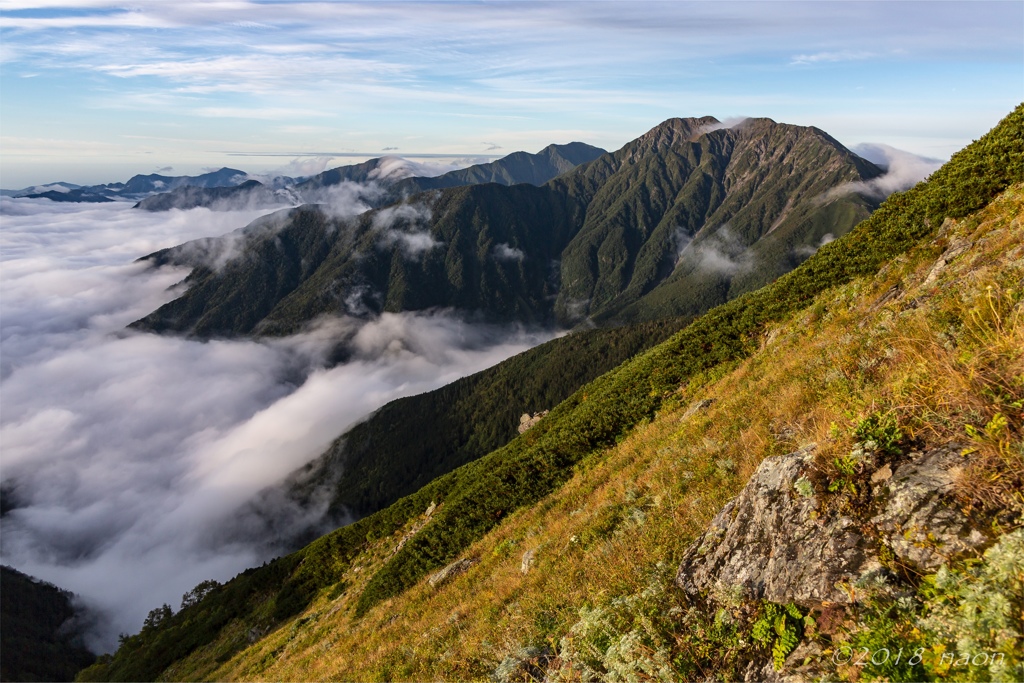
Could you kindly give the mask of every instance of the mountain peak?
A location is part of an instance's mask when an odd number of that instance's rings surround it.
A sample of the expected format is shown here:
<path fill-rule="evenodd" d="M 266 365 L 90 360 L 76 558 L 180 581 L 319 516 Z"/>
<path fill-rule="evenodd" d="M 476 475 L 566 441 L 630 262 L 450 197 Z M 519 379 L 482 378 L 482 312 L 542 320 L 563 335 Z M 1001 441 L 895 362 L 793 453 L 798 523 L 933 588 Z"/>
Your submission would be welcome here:
<path fill-rule="evenodd" d="M 639 142 L 660 146 L 670 146 L 679 142 L 692 140 L 699 136 L 710 128 L 721 123 L 718 119 L 712 116 L 703 117 L 673 118 L 667 120 L 656 126 L 639 138 Z"/>

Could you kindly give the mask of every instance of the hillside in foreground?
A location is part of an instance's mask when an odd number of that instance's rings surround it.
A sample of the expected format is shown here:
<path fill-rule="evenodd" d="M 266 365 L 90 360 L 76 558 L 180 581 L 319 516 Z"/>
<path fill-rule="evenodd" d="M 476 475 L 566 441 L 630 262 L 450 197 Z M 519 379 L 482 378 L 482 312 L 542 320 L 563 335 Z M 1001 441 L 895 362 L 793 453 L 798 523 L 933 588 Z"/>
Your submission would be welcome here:
<path fill-rule="evenodd" d="M 779 668 L 802 675 L 856 679 L 860 669 L 844 657 L 860 650 L 915 653 L 861 668 L 871 678 L 1020 678 L 1022 578 L 1021 517 L 1022 277 L 1021 176 L 1024 172 L 1023 106 L 916 189 L 889 199 L 868 221 L 765 289 L 714 310 L 662 344 L 584 387 L 510 445 L 432 482 L 418 492 L 285 558 L 248 572 L 124 642 L 119 652 L 83 673 L 82 679 L 506 679 L 765 679 Z M 779 560 L 805 575 L 818 581 L 786 583 Z M 980 664 L 957 665 L 966 651 L 985 654 Z M 738 543 L 752 530 L 757 543 Z"/>

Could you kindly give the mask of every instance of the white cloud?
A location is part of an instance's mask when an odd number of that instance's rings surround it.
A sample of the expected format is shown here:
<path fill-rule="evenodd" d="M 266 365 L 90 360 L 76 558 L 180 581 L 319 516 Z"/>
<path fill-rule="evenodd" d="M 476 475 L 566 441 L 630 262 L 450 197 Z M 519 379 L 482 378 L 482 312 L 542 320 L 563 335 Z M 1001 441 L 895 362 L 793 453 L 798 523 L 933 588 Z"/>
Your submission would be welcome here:
<path fill-rule="evenodd" d="M 494 248 L 493 252 L 495 260 L 502 261 L 522 261 L 525 257 L 524 252 L 518 248 L 512 247 L 508 244 L 504 243 L 499 243 Z"/>
<path fill-rule="evenodd" d="M 866 60 L 876 56 L 872 52 L 852 50 L 842 50 L 840 51 L 824 51 L 811 54 L 804 54 L 796 55 L 791 59 L 791 64 L 796 65 L 806 65 L 820 63 L 831 63 Z"/>
<path fill-rule="evenodd" d="M 870 180 L 848 183 L 832 189 L 825 193 L 818 201 L 826 202 L 845 194 L 856 193 L 879 200 L 887 197 L 892 193 L 906 190 L 926 178 L 942 165 L 942 161 L 921 156 L 883 144 L 863 143 L 853 147 L 852 151 L 883 168 L 886 173 Z"/>
<path fill-rule="evenodd" d="M 731 276 L 737 273 L 750 270 L 753 266 L 753 258 L 748 250 L 748 246 L 741 237 L 733 232 L 728 223 L 724 223 L 703 239 L 695 239 L 677 228 L 673 237 L 676 246 L 676 267 L 685 261 L 691 267 L 711 273 Z"/>
<path fill-rule="evenodd" d="M 427 228 L 431 215 L 431 208 L 422 202 L 409 204 L 403 203 L 381 209 L 375 213 L 371 227 L 381 235 L 379 243 L 385 247 L 398 244 L 406 258 L 413 260 L 442 244 L 431 235 Z"/>
<path fill-rule="evenodd" d="M 74 591 L 104 616 L 94 644 L 110 649 L 118 632 L 135 632 L 148 610 L 164 602 L 177 606 L 182 593 L 204 579 L 226 580 L 242 569 L 268 559 L 274 544 L 223 535 L 239 522 L 237 512 L 254 494 L 317 455 L 345 427 L 392 398 L 425 391 L 487 366 L 548 338 L 511 329 L 468 325 L 449 315 L 387 315 L 368 323 L 351 319 L 327 319 L 301 335 L 264 341 L 193 341 L 182 338 L 125 332 L 125 326 L 175 295 L 167 289 L 186 274 L 183 269 L 147 269 L 132 259 L 190 238 L 222 233 L 254 218 L 256 213 L 214 213 L 202 209 L 154 214 L 134 211 L 125 204 L 89 206 L 4 198 L 0 290 L 4 323 L 0 331 L 0 437 L 3 443 L 2 485 L 19 507 L 3 518 L 0 545 L 5 563 Z M 329 369 L 324 358 L 339 340 L 350 339 L 353 362 Z M 284 517 L 279 531 L 308 521 Z"/>

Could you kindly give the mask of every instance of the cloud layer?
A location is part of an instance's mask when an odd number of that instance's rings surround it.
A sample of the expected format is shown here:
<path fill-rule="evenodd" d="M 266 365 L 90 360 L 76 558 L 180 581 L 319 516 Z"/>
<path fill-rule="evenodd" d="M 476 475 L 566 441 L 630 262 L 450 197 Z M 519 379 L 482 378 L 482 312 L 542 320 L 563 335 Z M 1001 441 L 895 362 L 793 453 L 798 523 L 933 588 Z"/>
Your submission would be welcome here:
<path fill-rule="evenodd" d="M 166 601 L 176 608 L 183 593 L 204 579 L 222 580 L 266 559 L 274 539 L 227 539 L 220 530 L 232 528 L 239 506 L 318 454 L 346 427 L 392 398 L 425 391 L 488 366 L 547 338 L 516 329 L 471 326 L 450 315 L 387 315 L 367 324 L 350 319 L 330 319 L 301 335 L 268 341 L 191 341 L 179 338 L 125 332 L 123 327 L 175 295 L 168 288 L 184 278 L 185 269 L 147 270 L 131 262 L 135 257 L 192 238 L 226 232 L 256 217 L 246 213 L 215 213 L 200 209 L 147 215 L 121 204 L 87 207 L 3 199 L 3 239 L 0 428 L 4 504 L 17 508 L 3 517 L 0 544 L 3 562 L 80 594 L 103 617 L 93 646 L 111 648 L 118 632 L 135 632 L 148 611 Z M 352 362 L 329 368 L 325 359 L 338 337 L 351 338 Z"/>

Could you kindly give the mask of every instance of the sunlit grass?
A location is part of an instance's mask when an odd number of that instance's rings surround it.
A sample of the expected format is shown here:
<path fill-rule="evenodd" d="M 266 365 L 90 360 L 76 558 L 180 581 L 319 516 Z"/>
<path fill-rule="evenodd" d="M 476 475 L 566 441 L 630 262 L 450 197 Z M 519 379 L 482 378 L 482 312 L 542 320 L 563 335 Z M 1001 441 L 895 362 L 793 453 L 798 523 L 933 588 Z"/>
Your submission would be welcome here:
<path fill-rule="evenodd" d="M 325 591 L 303 614 L 216 668 L 216 642 L 167 672 L 168 676 L 273 680 L 486 680 L 505 661 L 534 662 L 568 680 L 578 680 L 586 642 L 572 643 L 573 634 L 586 631 L 580 619 L 604 619 L 615 628 L 638 633 L 636 661 L 665 662 L 692 675 L 727 671 L 742 647 L 714 649 L 698 636 L 723 628 L 714 615 L 678 619 L 687 606 L 669 582 L 681 554 L 765 457 L 786 453 L 813 441 L 824 476 L 831 476 L 830 463 L 853 446 L 852 428 L 871 414 L 893 415 L 916 445 L 961 441 L 980 455 L 958 481 L 958 493 L 967 509 L 1021 511 L 1024 334 L 1020 284 L 1024 277 L 1024 191 L 1017 185 L 981 214 L 947 227 L 941 238 L 895 261 L 876 276 L 823 293 L 810 307 L 769 330 L 758 351 L 749 358 L 690 379 L 654 418 L 631 431 L 617 446 L 584 459 L 569 482 L 534 506 L 516 511 L 460 556 L 480 560 L 469 571 L 435 588 L 423 580 L 406 592 L 375 605 L 361 619 L 353 619 L 354 600 L 410 527 L 380 541 L 355 560 L 341 591 Z M 630 623 L 622 623 L 622 599 L 647 591 L 654 581 L 664 591 L 650 604 L 637 602 Z M 967 240 L 973 246 L 930 278 L 938 258 L 955 240 Z M 683 419 L 688 408 L 705 399 L 715 399 L 707 408 Z M 535 553 L 533 565 L 523 573 L 523 554 Z M 899 282 L 900 296 L 881 300 Z"/>

